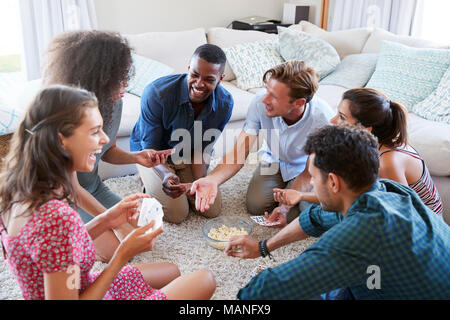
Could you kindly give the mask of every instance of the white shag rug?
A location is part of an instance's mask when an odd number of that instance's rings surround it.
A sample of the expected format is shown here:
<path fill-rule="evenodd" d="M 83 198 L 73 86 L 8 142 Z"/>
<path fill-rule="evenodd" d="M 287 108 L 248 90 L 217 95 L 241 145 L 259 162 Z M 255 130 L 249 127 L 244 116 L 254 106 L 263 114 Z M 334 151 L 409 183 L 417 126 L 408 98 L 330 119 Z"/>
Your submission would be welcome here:
<path fill-rule="evenodd" d="M 196 214 L 191 211 L 186 221 L 178 225 L 164 222 L 164 231 L 159 237 L 154 249 L 150 252 L 143 253 L 135 257 L 130 263 L 155 262 L 171 262 L 178 266 L 182 274 L 190 273 L 203 268 L 211 270 L 215 275 L 217 287 L 212 299 L 217 300 L 235 300 L 239 289 L 245 286 L 251 278 L 250 274 L 253 269 L 259 265 L 265 268 L 275 266 L 290 260 L 298 255 L 315 242 L 316 238 L 311 238 L 288 245 L 272 252 L 276 262 L 267 258 L 243 259 L 226 256 L 223 252 L 209 246 L 204 239 L 201 232 L 201 226 L 207 219 Z M 245 196 L 247 187 L 256 165 L 246 164 L 238 174 L 221 186 L 222 198 L 222 215 L 243 217 L 251 221 L 245 205 Z M 0 300 L 23 299 L 18 284 L 10 273 L 2 255 L 0 255 Z M 122 197 L 131 194 L 142 191 L 141 183 L 137 176 L 128 176 L 109 179 L 104 182 L 115 192 Z M 253 222 L 252 236 L 259 240 L 267 239 L 280 230 L 262 227 Z M 92 271 L 100 271 L 107 265 L 96 261 Z"/>

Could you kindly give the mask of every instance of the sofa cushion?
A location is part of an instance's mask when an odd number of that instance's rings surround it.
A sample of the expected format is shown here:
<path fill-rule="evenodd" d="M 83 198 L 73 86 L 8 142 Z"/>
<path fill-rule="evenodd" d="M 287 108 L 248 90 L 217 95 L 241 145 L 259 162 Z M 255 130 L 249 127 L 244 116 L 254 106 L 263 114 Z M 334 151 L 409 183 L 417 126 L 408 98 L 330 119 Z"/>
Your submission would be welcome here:
<path fill-rule="evenodd" d="M 343 94 L 347 89 L 341 86 L 320 84 L 317 93 L 316 91 L 316 95 L 328 103 L 331 108 L 334 112 L 337 112 L 337 107 L 342 98 Z"/>
<path fill-rule="evenodd" d="M 274 34 L 269 34 L 264 32 L 249 30 L 237 30 L 220 27 L 208 29 L 207 36 L 208 43 L 216 45 L 222 48 L 222 49 L 226 48 L 231 47 L 237 44 L 252 42 L 266 40 L 275 40 L 278 36 Z M 233 71 L 228 62 L 226 63 L 224 81 L 230 81 L 236 79 L 236 77 Z"/>
<path fill-rule="evenodd" d="M 449 163 L 450 155 L 450 125 L 441 122 L 437 122 L 424 119 L 412 113 L 408 114 L 408 128 L 409 142 L 420 154 L 426 163 L 431 174 L 437 176 L 450 176 L 450 167 Z"/>
<path fill-rule="evenodd" d="M 116 137 L 125 137 L 130 135 L 139 117 L 140 113 L 140 97 L 129 93 L 125 93 L 124 97 L 122 99 L 123 101 L 122 116 L 118 132 Z"/>
<path fill-rule="evenodd" d="M 409 36 L 399 35 L 392 33 L 380 28 L 375 28 L 370 35 L 362 50 L 362 53 L 377 53 L 380 51 L 382 42 L 383 40 L 400 43 L 410 47 L 425 48 L 437 48 L 446 49 L 450 48 L 450 44 L 446 45 L 438 44 L 430 41 Z"/>
<path fill-rule="evenodd" d="M 370 34 L 371 30 L 368 28 L 362 28 L 328 32 L 313 24 L 309 22 L 305 21 L 301 21 L 300 24 L 302 27 L 303 32 L 311 34 L 324 40 L 329 43 L 335 48 L 339 55 L 341 60 L 347 55 L 361 53 L 362 50 Z"/>
<path fill-rule="evenodd" d="M 175 73 L 186 73 L 192 55 L 196 48 L 206 43 L 205 29 L 200 28 L 191 30 L 175 32 L 153 32 L 131 35 L 124 35 L 128 40 L 130 45 L 134 50 L 136 54 L 161 62 L 173 68 Z"/>
<path fill-rule="evenodd" d="M 279 43 L 280 53 L 284 60 L 304 60 L 307 64 L 318 72 L 320 80 L 322 79 L 334 70 L 340 62 L 339 56 L 335 49 L 327 42 L 311 34 L 296 30 L 280 27 L 278 27 Z"/>
<path fill-rule="evenodd" d="M 248 108 L 250 103 L 254 96 L 255 95 L 247 91 L 239 89 L 233 82 L 226 81 L 222 81 L 221 84 L 233 97 L 234 105 L 231 117 L 229 121 L 232 122 L 232 121 L 243 120 L 246 118 Z"/>
<path fill-rule="evenodd" d="M 413 48 L 397 43 L 387 41 L 383 41 L 381 49 L 374 74 L 367 85 L 367 87 L 381 90 L 392 100 L 403 104 L 409 111 L 416 104 L 428 97 L 437 87 L 442 77 L 450 65 L 450 50 L 423 48 Z"/>
<path fill-rule="evenodd" d="M 134 74 L 130 80 L 126 91 L 139 97 L 141 96 L 143 91 L 148 84 L 153 81 L 159 78 L 173 73 L 173 68 L 159 62 L 136 54 L 132 54 L 132 57 L 134 69 Z"/>
<path fill-rule="evenodd" d="M 375 70 L 378 57 L 378 54 L 370 53 L 363 54 L 354 54 L 346 56 L 337 67 L 334 71 L 321 81 L 320 84 L 336 85 L 344 87 L 348 89 L 355 88 L 360 88 L 365 86 L 371 77 Z"/>
<path fill-rule="evenodd" d="M 0 100 L 0 135 L 3 135 L 7 134 L 12 133 L 18 128 L 24 114 L 26 110 L 10 106 L 12 105 L 2 104 Z"/>
<path fill-rule="evenodd" d="M 284 62 L 282 57 L 279 52 L 278 45 L 278 41 L 276 40 L 266 40 L 240 44 L 224 49 L 227 56 L 228 61 L 236 76 L 237 84 L 240 89 L 246 90 L 264 86 L 262 76 L 269 69 Z"/>
<path fill-rule="evenodd" d="M 441 80 L 438 86 L 433 93 L 421 102 L 413 106 L 412 111 L 416 114 L 426 119 L 435 121 L 444 122 L 450 125 L 450 66 L 444 75 Z"/>

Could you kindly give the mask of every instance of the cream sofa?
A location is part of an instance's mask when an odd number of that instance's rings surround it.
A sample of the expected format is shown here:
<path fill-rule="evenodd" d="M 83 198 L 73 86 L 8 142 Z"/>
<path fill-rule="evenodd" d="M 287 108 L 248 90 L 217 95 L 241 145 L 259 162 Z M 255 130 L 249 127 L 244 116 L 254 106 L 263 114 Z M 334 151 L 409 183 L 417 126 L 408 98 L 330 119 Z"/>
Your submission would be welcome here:
<path fill-rule="evenodd" d="M 153 32 L 125 36 L 137 54 L 159 61 L 173 68 L 175 73 L 185 73 L 191 56 L 195 49 L 202 44 L 211 43 L 225 48 L 242 43 L 270 39 L 275 39 L 277 35 L 254 31 L 245 31 L 222 28 L 212 28 L 208 30 L 198 29 L 176 32 Z M 436 184 L 444 203 L 444 218 L 450 224 L 450 125 L 426 120 L 411 113 L 408 117 L 410 143 L 419 151 L 424 158 Z M 415 38 L 395 35 L 380 29 L 355 29 L 332 32 L 325 31 L 310 23 L 304 21 L 299 24 L 291 27 L 314 35 L 330 43 L 337 51 L 341 59 L 351 54 L 366 53 L 376 53 L 380 50 L 381 40 L 388 40 L 415 47 L 443 47 L 437 44 Z M 225 70 L 225 77 L 221 84 L 226 89 L 232 94 L 235 102 L 232 116 L 221 137 L 215 146 L 215 154 L 219 157 L 232 147 L 234 139 L 241 129 L 244 122 L 249 104 L 255 93 L 264 88 L 256 88 L 246 91 L 239 89 L 236 85 L 236 78 L 228 63 Z M 123 99 L 124 104 L 121 124 L 118 135 L 117 144 L 124 149 L 129 149 L 129 137 L 140 112 L 140 97 L 127 93 Z M 320 85 L 317 95 L 326 101 L 335 110 L 346 88 L 332 85 Z M 137 173 L 135 165 L 123 165 L 119 166 L 101 163 L 99 170 L 102 178 L 107 178 Z M 29 89 L 25 96 L 30 94 Z"/>

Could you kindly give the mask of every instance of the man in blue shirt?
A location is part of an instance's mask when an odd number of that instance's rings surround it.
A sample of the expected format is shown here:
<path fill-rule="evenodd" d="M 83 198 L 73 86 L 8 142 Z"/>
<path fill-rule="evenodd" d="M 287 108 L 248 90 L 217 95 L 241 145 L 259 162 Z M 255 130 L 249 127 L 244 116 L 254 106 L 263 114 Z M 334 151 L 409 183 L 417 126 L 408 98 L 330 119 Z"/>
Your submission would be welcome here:
<path fill-rule="evenodd" d="M 312 299 L 320 295 L 324 298 L 369 299 L 450 299 L 450 227 L 425 205 L 413 190 L 394 181 L 378 179 L 378 142 L 368 131 L 354 127 L 327 126 L 309 137 L 304 150 L 310 155 L 309 168 L 312 183 L 320 205 L 314 204 L 300 214 L 299 219 L 292 222 L 269 240 L 258 241 L 249 236 L 233 237 L 225 250 L 228 255 L 244 258 L 271 257 L 270 252 L 287 244 L 312 236 L 321 238 L 297 257 L 276 267 L 263 270 L 238 292 L 239 299 Z M 242 252 L 233 252 L 235 246 L 242 246 Z"/>
<path fill-rule="evenodd" d="M 246 201 L 247 209 L 251 214 L 258 215 L 274 210 L 272 215 L 276 214 L 281 216 L 289 221 L 298 216 L 298 207 L 280 206 L 274 209 L 276 205 L 273 196 L 273 188 L 291 188 L 300 191 L 310 191 L 309 174 L 305 169 L 308 157 L 304 151 L 303 146 L 309 133 L 329 123 L 333 113 L 327 103 L 319 98 L 314 96 L 318 88 L 318 74 L 303 61 L 292 60 L 270 69 L 265 73 L 263 79 L 266 85 L 266 91 L 256 95 L 250 104 L 245 123 L 243 129 L 238 138 L 233 150 L 223 158 L 222 162 L 206 177 L 198 180 L 193 184 L 191 192 L 196 192 L 196 208 L 201 211 L 206 210 L 215 198 L 218 186 L 234 176 L 243 166 L 252 146 L 257 140 L 260 133 L 266 134 L 264 144 L 259 152 L 261 159 L 259 166 L 255 171 L 247 189 Z"/>
<path fill-rule="evenodd" d="M 209 156 L 212 151 L 212 146 L 231 117 L 233 106 L 232 96 L 219 84 L 223 78 L 226 61 L 225 53 L 217 46 L 206 43 L 195 50 L 188 67 L 188 74 L 171 75 L 157 79 L 146 87 L 141 98 L 141 114 L 131 134 L 130 143 L 131 152 L 146 149 L 162 150 L 167 149 L 176 149 L 167 163 L 151 168 L 138 165 L 138 170 L 146 191 L 154 197 L 163 205 L 164 219 L 169 222 L 180 223 L 186 218 L 189 212 L 189 204 L 194 202 L 193 197 L 185 195 L 190 187 L 190 183 L 197 179 L 205 176 L 207 172 Z M 209 210 L 201 214 L 210 217 L 215 217 L 221 212 L 221 197 L 219 196 Z"/>

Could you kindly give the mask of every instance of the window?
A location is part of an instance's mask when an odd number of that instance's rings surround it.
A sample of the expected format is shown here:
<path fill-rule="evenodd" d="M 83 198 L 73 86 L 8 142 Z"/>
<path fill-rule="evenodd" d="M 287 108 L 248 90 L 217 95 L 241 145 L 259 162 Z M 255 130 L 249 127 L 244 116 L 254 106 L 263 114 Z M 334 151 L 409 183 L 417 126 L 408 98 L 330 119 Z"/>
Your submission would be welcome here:
<path fill-rule="evenodd" d="M 15 0 L 0 0 L 0 30 L 2 42 L 0 40 L 0 106 L 10 104 L 12 103 L 13 94 L 26 80 L 24 62 L 21 22 L 20 17 L 19 1 Z"/>
<path fill-rule="evenodd" d="M 446 0 L 419 0 L 416 12 L 416 20 L 413 31 L 413 36 L 440 43 L 448 44 L 449 42 L 448 32 L 450 29 L 450 21 L 448 15 L 450 11 L 450 1 Z"/>

